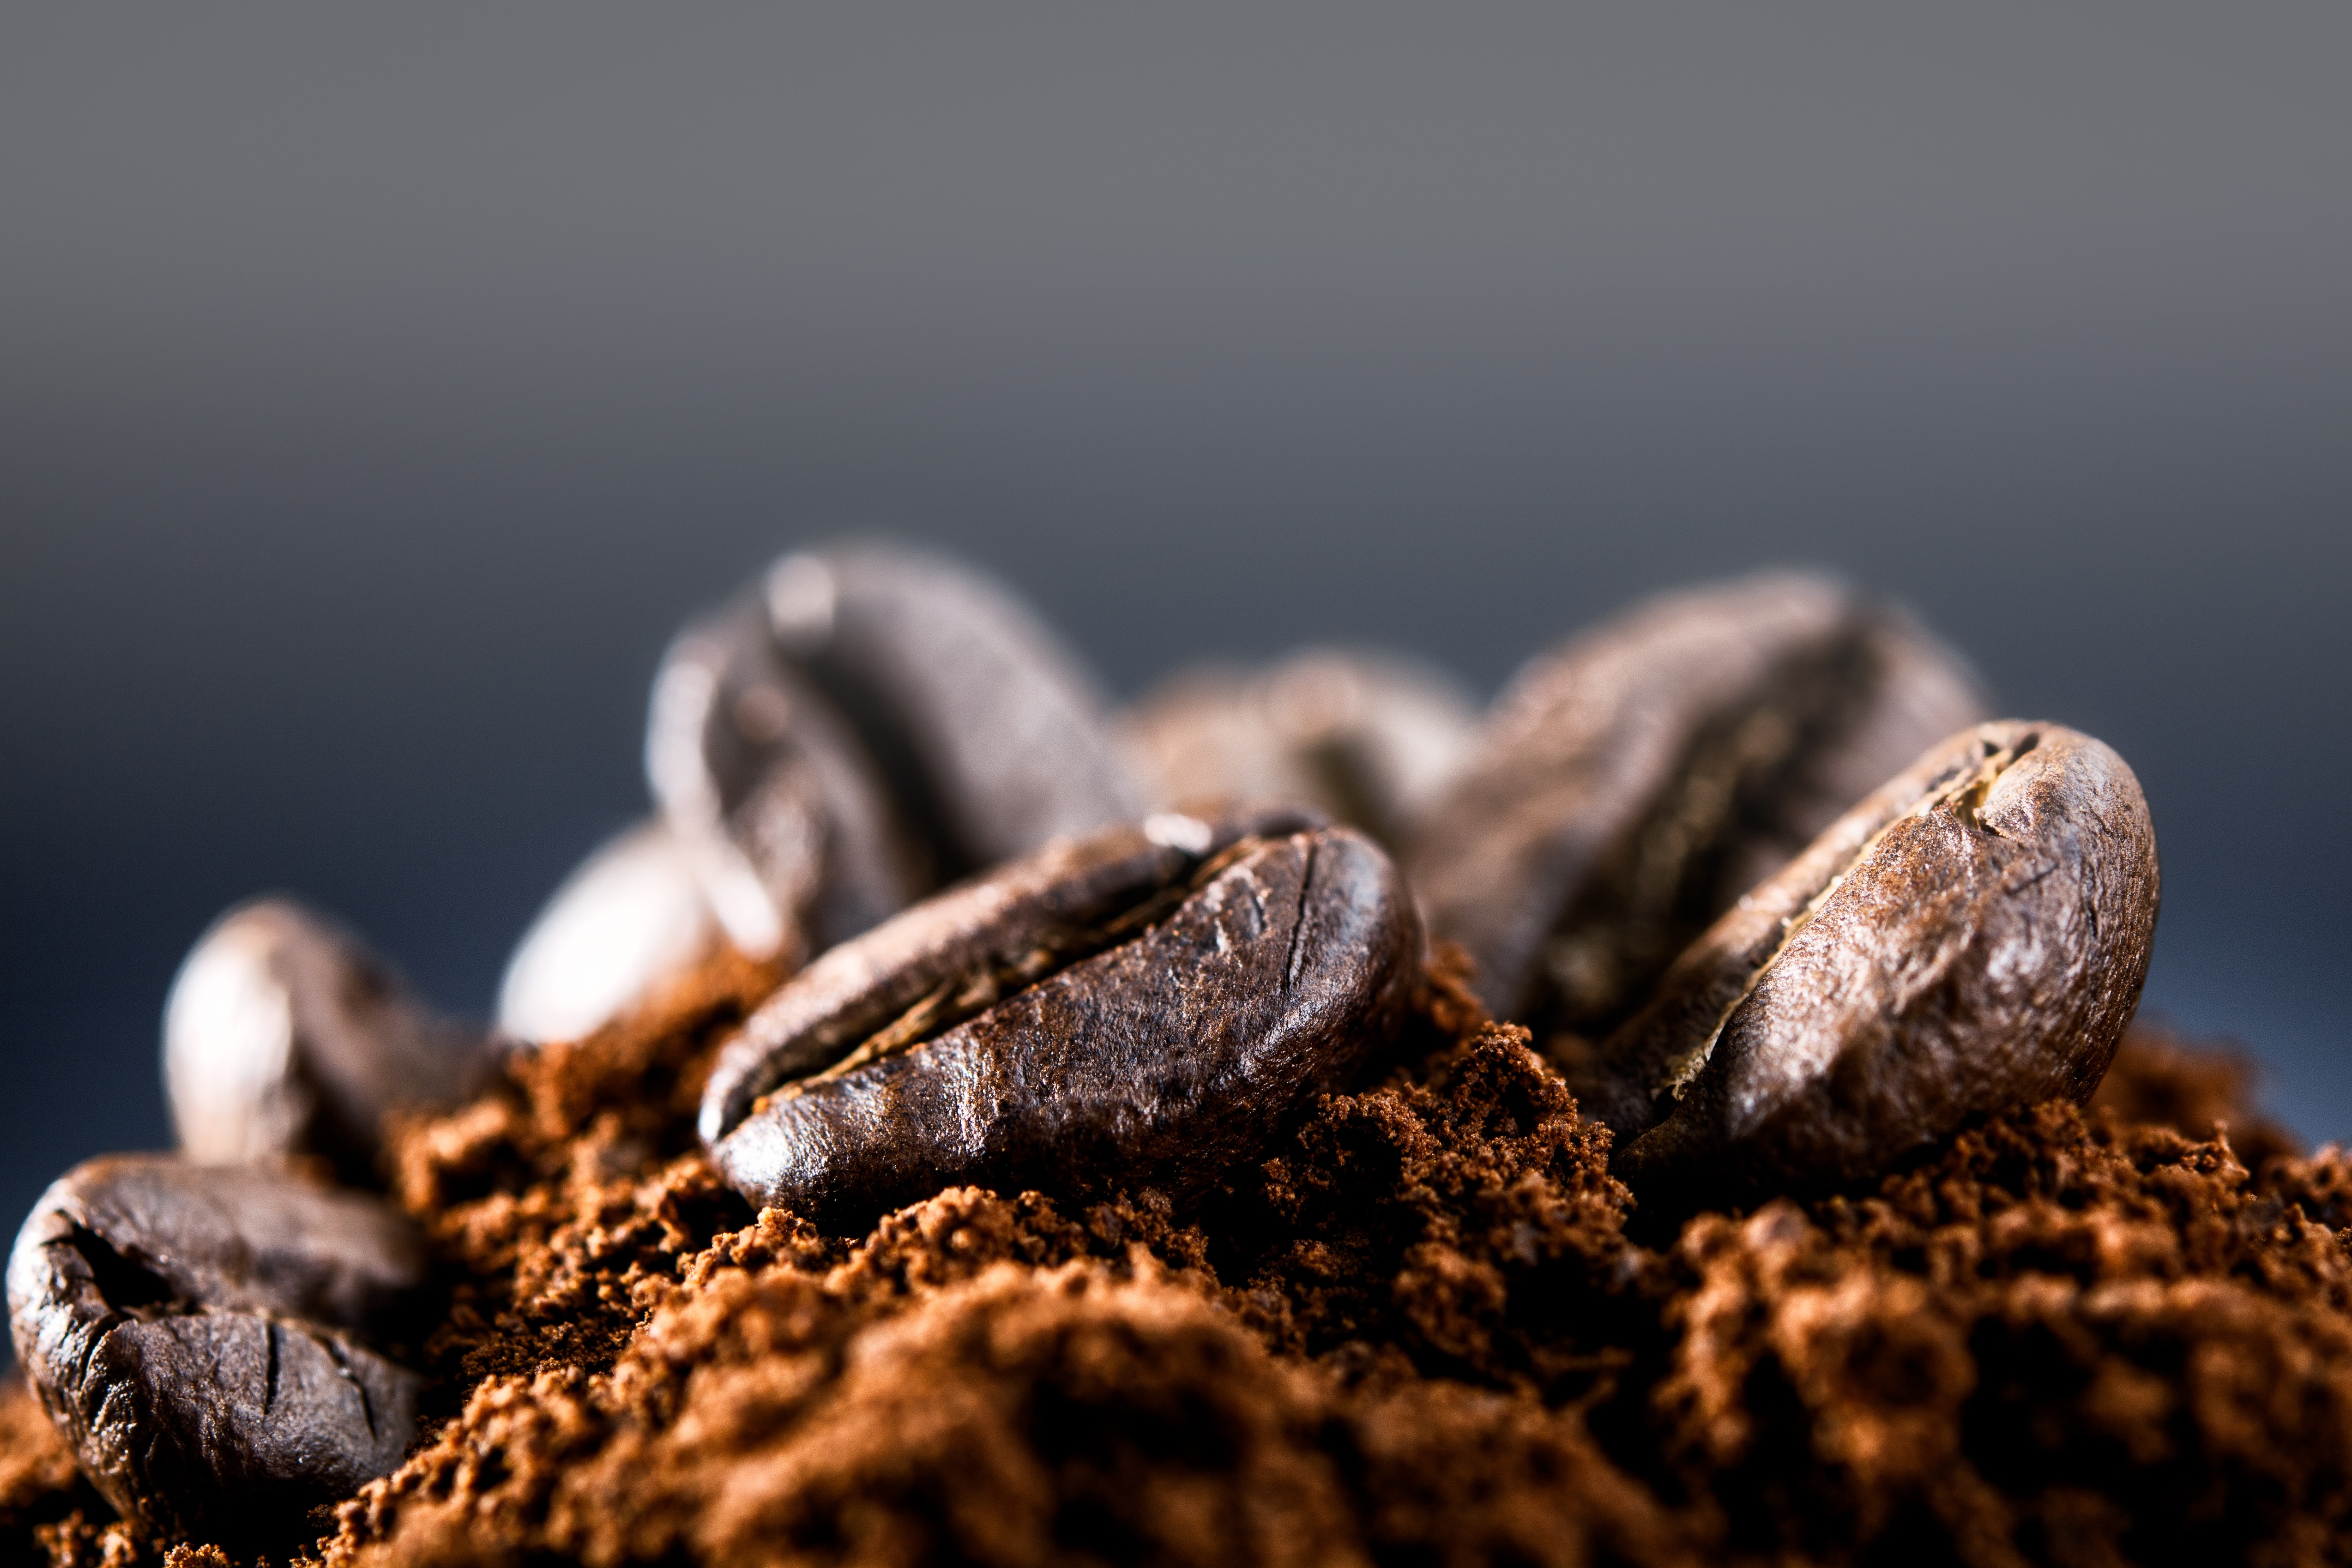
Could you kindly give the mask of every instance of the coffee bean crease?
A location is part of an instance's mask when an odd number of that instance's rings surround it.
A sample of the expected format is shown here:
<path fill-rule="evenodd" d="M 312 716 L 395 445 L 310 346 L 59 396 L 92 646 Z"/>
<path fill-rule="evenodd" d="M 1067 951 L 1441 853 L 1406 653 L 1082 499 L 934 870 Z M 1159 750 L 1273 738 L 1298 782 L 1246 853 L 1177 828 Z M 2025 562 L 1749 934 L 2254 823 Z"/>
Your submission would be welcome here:
<path fill-rule="evenodd" d="M 1606 1042 L 1589 1068 L 1570 1076 L 1588 1109 L 1627 1140 L 1615 1164 L 1637 1188 L 1733 1201 L 1738 1194 L 1863 1179 L 1955 1131 L 1969 1117 L 2050 1098 L 2088 1100 L 2137 1005 L 2150 954 L 2160 892 L 2154 832 L 2137 779 L 2109 747 L 2061 725 L 2010 721 L 1976 727 L 1937 746 L 1830 827 L 1793 863 L 1750 892 L 1678 960 L 1648 1005 Z"/>
<path fill-rule="evenodd" d="M 1194 853 L 1153 844 L 1142 829 L 1120 829 L 1055 849 L 949 893 L 835 951 L 779 993 L 725 1051 L 704 1103 L 704 1133 L 722 1173 L 749 1197 L 826 1221 L 860 1219 L 959 1182 L 1083 1194 L 1113 1185 L 1154 1186 L 1183 1203 L 1303 1113 L 1315 1093 L 1337 1087 L 1394 1030 L 1417 973 L 1421 938 L 1410 900 L 1387 857 L 1351 828 L 1300 826 L 1296 813 L 1221 819 Z"/>
<path fill-rule="evenodd" d="M 422 1380 L 383 1350 L 413 1322 L 428 1281 L 422 1241 L 396 1210 L 361 1194 L 324 1190 L 251 1168 L 195 1165 L 171 1156 L 121 1155 L 90 1161 L 51 1185 L 20 1231 L 7 1264 L 6 1287 L 14 1344 L 27 1382 L 69 1440 L 89 1479 L 121 1511 L 167 1539 L 196 1535 L 235 1541 L 299 1520 L 303 1512 L 394 1468 L 413 1438 Z"/>
<path fill-rule="evenodd" d="M 1436 936 L 1459 942 L 1477 964 L 1479 994 L 1494 1012 L 1528 1024 L 1554 1058 L 1569 1062 L 1636 1008 L 1674 957 L 1742 891 L 1788 860 L 1845 808 L 1939 737 L 1987 715 L 1971 675 L 1907 616 L 1820 575 L 1778 573 L 1653 600 L 1534 660 L 1498 700 L 1471 758 L 1418 825 L 1407 862 Z"/>

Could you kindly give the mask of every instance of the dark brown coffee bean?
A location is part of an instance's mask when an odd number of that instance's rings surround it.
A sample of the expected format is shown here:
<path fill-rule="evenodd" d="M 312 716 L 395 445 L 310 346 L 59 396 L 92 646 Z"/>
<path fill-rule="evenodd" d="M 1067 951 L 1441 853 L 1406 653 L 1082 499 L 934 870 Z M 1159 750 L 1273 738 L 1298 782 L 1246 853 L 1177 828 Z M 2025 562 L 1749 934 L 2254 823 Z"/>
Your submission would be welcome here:
<path fill-rule="evenodd" d="M 1763 1191 L 1869 1178 L 1916 1147 L 1946 1138 L 1969 1117 L 2056 1097 L 2084 1102 L 2100 1081 L 2137 1003 L 2150 954 L 2160 892 L 2153 827 L 2133 772 L 2105 744 L 2061 726 L 2007 721 L 1976 727 L 1938 746 L 1830 827 L 1801 856 L 1740 901 L 1675 963 L 1653 1002 L 1605 1044 L 1586 1092 L 1590 1108 L 1626 1139 L 1615 1166 L 1642 1193 L 1689 1192 L 1722 1203 Z"/>
<path fill-rule="evenodd" d="M 1132 826 L 1063 842 L 988 877 L 944 893 L 810 966 L 759 1009 L 722 1048 L 707 1085 L 698 1124 L 705 1142 L 717 1142 L 751 1113 L 755 1101 L 776 1088 L 832 1066 L 945 984 L 1023 958 L 1059 967 L 1111 940 L 1091 935 L 1142 906 L 1170 900 L 1177 884 L 1243 838 L 1279 837 L 1320 827 L 1324 820 L 1309 808 L 1268 805 L 1229 807 L 1199 815 L 1163 812 Z"/>
<path fill-rule="evenodd" d="M 667 819 L 697 860 L 715 910 L 734 943 L 758 957 L 779 952 L 793 961 L 859 931 L 942 882 L 1037 847 L 1053 837 L 1132 818 L 1142 799 L 1114 756 L 1100 721 L 1101 700 L 1076 663 L 1015 599 L 985 577 L 937 556 L 877 544 L 841 544 L 784 556 L 745 600 L 688 629 L 671 648 L 657 681 L 647 747 L 648 773 Z"/>
<path fill-rule="evenodd" d="M 496 1022 L 500 1032 L 516 1040 L 542 1043 L 583 1037 L 691 970 L 717 947 L 719 929 L 688 851 L 665 822 L 657 818 L 634 826 L 592 853 L 549 900 L 511 954 L 500 984 Z"/>
<path fill-rule="evenodd" d="M 1120 716 L 1115 728 L 1130 770 L 1165 805 L 1263 798 L 1306 800 L 1392 847 L 1466 755 L 1476 725 L 1468 696 L 1444 677 L 1411 660 L 1354 650 L 1318 649 L 1293 655 L 1260 672 L 1213 666 L 1185 671 L 1164 682 Z"/>
<path fill-rule="evenodd" d="M 651 703 L 646 746 L 647 773 L 666 820 L 731 942 L 753 957 L 799 961 L 892 914 L 930 884 L 928 853 L 910 837 L 863 744 L 826 697 L 778 657 L 762 605 L 748 597 L 681 632 L 666 655 Z"/>
<path fill-rule="evenodd" d="M 1027 853 L 1055 838 L 1134 819 L 1142 799 L 1114 753 L 1103 723 L 1105 700 L 1076 658 L 1007 590 L 982 574 L 937 554 L 876 543 L 844 543 L 787 555 L 768 570 L 761 589 L 777 647 L 846 715 L 882 769 L 903 811 L 932 847 L 940 881 Z"/>
<path fill-rule="evenodd" d="M 1746 889 L 1784 862 L 1842 811 L 1939 737 L 1985 716 L 1975 685 L 1960 665 L 1907 618 L 1824 578 L 1781 573 L 1654 600 L 1536 660 L 1500 698 L 1473 757 L 1420 825 L 1407 864 L 1434 936 L 1460 942 L 1478 965 L 1478 994 L 1498 1015 L 1528 1023 L 1554 1058 L 1570 1062 L 1642 1002 L 1673 957 Z"/>
<path fill-rule="evenodd" d="M 261 1162 L 298 1153 L 326 1155 L 350 1180 L 366 1181 L 373 1173 L 382 1119 L 394 1108 L 454 1102 L 470 1095 L 493 1071 L 499 1045 L 481 1028 L 436 1016 L 422 1005 L 391 966 L 341 926 L 289 900 L 270 899 L 242 905 L 223 916 L 194 946 L 174 980 L 166 1005 L 163 1050 L 166 1088 L 182 1149 L 202 1163 Z"/>
<path fill-rule="evenodd" d="M 163 1537 L 244 1540 L 299 1522 L 304 1511 L 396 1467 L 414 1434 L 420 1378 L 382 1353 L 383 1339 L 408 1321 L 427 1275 L 418 1237 L 389 1205 L 353 1193 L 323 1191 L 254 1168 L 196 1166 L 171 1157 L 131 1155 L 91 1160 L 50 1186 L 16 1237 L 5 1281 L 14 1344 L 25 1375 L 99 1490 L 121 1511 Z"/>
<path fill-rule="evenodd" d="M 769 1001 L 724 1050 L 703 1102 L 702 1133 L 722 1174 L 748 1197 L 838 1226 L 961 1183 L 1078 1195 L 1124 1184 L 1189 1202 L 1231 1166 L 1260 1152 L 1322 1092 L 1339 1087 L 1394 1031 L 1417 973 L 1421 940 L 1412 907 L 1386 856 L 1351 828 L 1304 826 L 1294 814 L 1233 814 L 1216 821 L 1172 814 L 1049 849 L 929 900 L 821 958 Z"/>

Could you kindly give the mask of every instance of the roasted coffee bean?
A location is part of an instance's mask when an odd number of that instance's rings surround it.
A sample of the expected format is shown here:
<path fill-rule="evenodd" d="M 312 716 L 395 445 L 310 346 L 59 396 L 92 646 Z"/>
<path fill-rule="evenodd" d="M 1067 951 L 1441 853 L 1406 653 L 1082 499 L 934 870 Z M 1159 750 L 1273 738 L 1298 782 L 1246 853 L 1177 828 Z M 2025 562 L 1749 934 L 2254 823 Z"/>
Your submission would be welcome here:
<path fill-rule="evenodd" d="M 797 961 L 871 925 L 903 906 L 929 884 L 926 853 L 908 834 L 862 744 L 827 699 L 777 657 L 762 605 L 749 596 L 680 633 L 665 657 L 651 705 L 646 748 L 647 773 L 664 816 L 730 941 L 752 957 Z"/>
<path fill-rule="evenodd" d="M 1656 599 L 1534 661 L 1500 698 L 1472 758 L 1418 826 L 1407 864 L 1434 937 L 1459 942 L 1476 963 L 1478 994 L 1495 1013 L 1528 1024 L 1555 1059 L 1571 1061 L 1640 1004 L 1672 959 L 1740 893 L 1790 858 L 1844 809 L 1941 736 L 1986 716 L 1975 686 L 1958 662 L 1906 617 L 1819 576 L 1779 574 Z"/>
<path fill-rule="evenodd" d="M 634 826 L 596 849 L 563 883 L 535 919 L 509 961 L 499 990 L 496 1022 L 500 1032 L 518 1040 L 538 1043 L 581 1038 L 622 1014 L 689 970 L 715 949 L 719 930 L 688 852 L 666 823 L 657 818 Z"/>
<path fill-rule="evenodd" d="M 767 572 L 761 588 L 776 646 L 846 714 L 889 780 L 899 804 L 938 856 L 937 875 L 945 881 L 1029 852 L 1055 838 L 1133 819 L 1141 799 L 1111 748 L 1103 722 L 1105 700 L 1075 657 L 1004 588 L 973 570 L 938 555 L 888 545 L 849 543 L 788 554 Z"/>
<path fill-rule="evenodd" d="M 744 1195 L 832 1226 L 852 1226 L 958 1183 L 1082 1195 L 1121 1184 L 1189 1202 L 1230 1167 L 1260 1152 L 1322 1092 L 1339 1087 L 1395 1029 L 1416 976 L 1422 940 L 1411 901 L 1389 859 L 1360 834 L 1278 811 L 1204 817 L 1171 814 L 1047 849 L 929 900 L 822 957 L 770 999 L 724 1048 L 703 1100 L 701 1131 L 719 1170 Z"/>
<path fill-rule="evenodd" d="M 813 965 L 759 1009 L 721 1051 L 708 1082 L 699 1123 L 705 1142 L 716 1142 L 749 1115 L 757 1099 L 788 1082 L 833 1065 L 945 983 L 1018 958 L 1058 969 L 1115 940 L 1092 935 L 1144 906 L 1146 921 L 1181 900 L 1171 889 L 1202 864 L 1244 838 L 1283 837 L 1326 826 L 1313 809 L 1276 804 L 1238 805 L 1200 815 L 1162 812 L 1140 824 L 1062 843 L 991 877 L 940 895 Z"/>
<path fill-rule="evenodd" d="M 1693 1193 L 1712 1201 L 1875 1176 L 1909 1151 L 1948 1136 L 1969 1117 L 2056 1097 L 2085 1102 L 2103 1077 L 2139 997 L 2151 950 L 2160 890 L 2153 827 L 2133 772 L 2102 742 L 2056 725 L 2006 721 L 1976 727 L 1939 745 L 1831 826 L 1801 856 L 1740 901 L 1677 961 L 1651 1003 L 1605 1044 L 1584 1088 L 1585 1104 L 1625 1139 L 1615 1169 L 1642 1193 Z"/>
<path fill-rule="evenodd" d="M 1101 700 L 1077 665 L 1013 598 L 984 577 L 937 556 L 874 544 L 842 544 L 785 556 L 764 574 L 756 593 L 680 636 L 657 681 L 647 749 L 648 772 L 667 821 L 698 858 L 714 906 L 734 943 L 755 956 L 798 958 L 854 934 L 939 884 L 1069 835 L 1133 817 L 1142 798 L 1113 754 L 1100 721 Z"/>
<path fill-rule="evenodd" d="M 436 1016 L 421 1004 L 390 965 L 341 927 L 289 900 L 270 899 L 242 905 L 223 916 L 193 947 L 174 980 L 166 1005 L 163 1050 L 167 1093 L 183 1151 L 202 1163 L 257 1162 L 301 1152 L 327 1156 L 349 1180 L 362 1181 L 372 1175 L 383 1117 L 395 1108 L 455 1102 L 471 1094 L 492 1072 L 501 1045 L 483 1029 Z"/>
<path fill-rule="evenodd" d="M 304 1512 L 395 1468 L 413 1436 L 421 1379 L 381 1352 L 411 1321 L 427 1279 L 424 1250 L 411 1226 L 385 1204 L 353 1193 L 325 1191 L 253 1168 L 197 1166 L 172 1157 L 130 1155 L 92 1160 L 51 1185 L 21 1229 L 7 1264 L 6 1289 L 14 1345 L 26 1377 L 99 1490 L 123 1513 L 164 1538 L 245 1539 L 299 1523 Z"/>
<path fill-rule="evenodd" d="M 1163 805 L 1255 798 L 1306 800 L 1391 847 L 1464 759 L 1475 731 L 1475 715 L 1467 695 L 1444 676 L 1408 659 L 1356 650 L 1318 649 L 1296 654 L 1260 672 L 1213 666 L 1182 672 L 1161 684 L 1119 717 L 1115 729 L 1130 770 Z"/>

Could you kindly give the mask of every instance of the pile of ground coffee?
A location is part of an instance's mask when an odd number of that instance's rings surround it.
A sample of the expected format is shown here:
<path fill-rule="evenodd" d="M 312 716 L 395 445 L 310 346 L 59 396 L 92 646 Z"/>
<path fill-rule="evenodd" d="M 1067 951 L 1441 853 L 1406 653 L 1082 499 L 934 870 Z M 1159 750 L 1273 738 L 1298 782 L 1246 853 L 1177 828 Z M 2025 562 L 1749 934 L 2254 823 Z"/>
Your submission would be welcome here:
<path fill-rule="evenodd" d="M 489 1091 L 451 1114 L 405 1121 L 393 1142 L 396 1195 L 432 1235 L 452 1289 L 426 1353 L 435 1402 L 410 1461 L 274 1553 L 343 1565 L 581 1562 L 1956 1563 L 2338 1562 L 2352 1542 L 2352 1163 L 2331 1149 L 2307 1159 L 2247 1109 L 2245 1065 L 2136 1031 L 2089 1111 L 2051 1103 L 1981 1124 L 1868 1191 L 1683 1217 L 1640 1212 L 1609 1173 L 1609 1142 L 1515 1027 L 1492 1025 L 1443 965 L 1402 1044 L 1356 1094 L 1328 1099 L 1278 1153 L 1183 1217 L 1147 1191 L 1073 1211 L 1039 1196 L 951 1189 L 849 1241 L 742 1205 L 698 1152 L 692 1121 L 714 1047 L 772 977 L 723 959 L 632 1020 L 517 1061 Z M 0 1551 L 60 1565 L 226 1564 L 218 1548 L 152 1544 L 111 1520 L 27 1394 L 0 1398 Z"/>

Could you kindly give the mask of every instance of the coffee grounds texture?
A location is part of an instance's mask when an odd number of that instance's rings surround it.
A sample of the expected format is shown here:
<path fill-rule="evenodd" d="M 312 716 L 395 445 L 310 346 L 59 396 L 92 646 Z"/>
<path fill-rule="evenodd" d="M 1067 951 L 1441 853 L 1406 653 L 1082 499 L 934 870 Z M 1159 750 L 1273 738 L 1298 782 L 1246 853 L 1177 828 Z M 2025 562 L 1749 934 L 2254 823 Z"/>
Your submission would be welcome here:
<path fill-rule="evenodd" d="M 1284 1149 L 1185 1216 L 1148 1191 L 1084 1208 L 959 1188 L 888 1216 L 860 1240 L 826 1236 L 778 1210 L 754 1215 L 711 1174 L 691 1135 L 699 1086 L 719 1042 L 773 977 L 722 960 L 630 1022 L 517 1061 L 488 1094 L 450 1114 L 405 1121 L 391 1142 L 394 1193 L 429 1230 L 451 1289 L 425 1357 L 436 1388 L 420 1444 L 402 1469 L 315 1519 L 266 1560 L 355 1568 L 537 1563 L 2339 1563 L 2352 1555 L 2352 1164 L 2331 1148 L 2307 1158 L 2249 1106 L 2249 1065 L 2137 1028 L 2089 1110 L 2049 1103 L 1979 1125 L 1875 1188 L 1673 1221 L 1639 1214 L 1608 1171 L 1609 1143 L 1516 1027 L 1490 1024 L 1442 966 L 1405 1044 L 1361 1092 L 1326 1100 Z M 219 1547 L 144 1541 L 113 1520 L 26 1394 L 0 1398 L 0 1557 L 80 1568 L 228 1568 Z"/>

